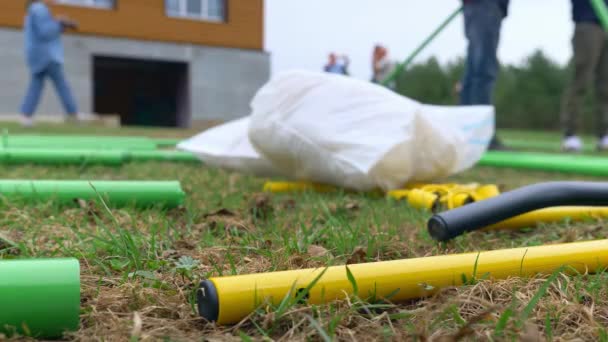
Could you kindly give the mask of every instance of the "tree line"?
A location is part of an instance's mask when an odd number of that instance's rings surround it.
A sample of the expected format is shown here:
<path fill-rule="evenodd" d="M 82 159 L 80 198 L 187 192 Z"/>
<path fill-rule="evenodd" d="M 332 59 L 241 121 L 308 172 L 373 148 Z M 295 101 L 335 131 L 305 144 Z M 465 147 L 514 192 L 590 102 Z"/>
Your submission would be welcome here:
<path fill-rule="evenodd" d="M 561 66 L 551 60 L 540 51 L 536 51 L 531 55 L 520 65 L 503 65 L 498 78 L 494 95 L 497 117 L 497 127 L 502 128 L 508 128 L 542 130 L 560 130 L 560 110 L 561 98 L 571 74 L 571 66 Z M 453 105 L 458 104 L 459 92 L 459 84 L 464 71 L 464 60 L 460 59 L 441 66 L 435 58 L 431 58 L 425 62 L 413 65 L 399 75 L 396 84 L 396 89 L 398 93 L 425 103 L 443 105 Z M 594 132 L 593 127 L 595 120 L 593 93 L 589 93 L 584 108 L 583 129 L 588 132 Z"/>

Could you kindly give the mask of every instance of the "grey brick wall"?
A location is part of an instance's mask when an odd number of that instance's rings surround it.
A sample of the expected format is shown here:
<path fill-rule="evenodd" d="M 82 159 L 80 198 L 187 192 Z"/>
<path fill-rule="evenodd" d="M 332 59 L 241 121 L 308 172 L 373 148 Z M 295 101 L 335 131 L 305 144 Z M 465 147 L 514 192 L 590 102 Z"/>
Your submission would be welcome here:
<path fill-rule="evenodd" d="M 190 66 L 190 104 L 192 120 L 228 120 L 249 114 L 249 102 L 257 90 L 270 78 L 270 59 L 267 53 L 258 51 L 141 41 L 73 35 L 63 37 L 66 56 L 65 70 L 78 102 L 81 112 L 91 113 L 93 104 L 92 92 L 93 80 L 93 56 L 136 58 L 187 62 Z M 17 113 L 29 80 L 29 76 L 23 56 L 22 32 L 18 30 L 0 29 L 0 113 Z M 57 114 L 63 111 L 50 83 L 47 83 L 41 104 L 37 112 L 41 114 Z"/>

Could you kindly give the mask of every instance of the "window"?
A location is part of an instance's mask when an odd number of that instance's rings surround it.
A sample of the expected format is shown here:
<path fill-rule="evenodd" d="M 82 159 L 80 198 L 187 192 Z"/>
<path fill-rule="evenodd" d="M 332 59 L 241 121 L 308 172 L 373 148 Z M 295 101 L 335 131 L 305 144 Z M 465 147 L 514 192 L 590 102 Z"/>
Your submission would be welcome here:
<path fill-rule="evenodd" d="M 166 10 L 168 16 L 194 19 L 221 22 L 226 20 L 226 0 L 165 0 Z"/>
<path fill-rule="evenodd" d="M 115 7 L 115 0 L 57 0 L 57 3 L 62 4 L 68 5 L 85 6 L 90 7 L 105 8 L 110 9 Z"/>

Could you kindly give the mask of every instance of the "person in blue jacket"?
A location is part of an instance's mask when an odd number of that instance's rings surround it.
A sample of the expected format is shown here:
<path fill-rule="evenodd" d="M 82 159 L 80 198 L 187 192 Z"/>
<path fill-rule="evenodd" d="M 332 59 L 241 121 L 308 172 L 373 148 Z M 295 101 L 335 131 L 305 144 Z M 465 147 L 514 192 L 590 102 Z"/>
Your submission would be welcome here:
<path fill-rule="evenodd" d="M 63 66 L 64 62 L 64 54 L 61 39 L 62 33 L 68 29 L 76 29 L 77 25 L 73 21 L 63 18 L 54 18 L 46 4 L 51 0 L 29 0 L 24 25 L 26 61 L 30 72 L 31 81 L 21 107 L 22 121 L 23 126 L 31 126 L 33 122 L 33 116 L 39 103 L 45 79 L 50 78 L 53 82 L 65 110 L 69 118 L 76 118 L 78 110 L 73 96 L 64 74 Z"/>
<path fill-rule="evenodd" d="M 332 52 L 328 57 L 328 63 L 324 67 L 324 71 L 328 73 L 332 73 L 337 74 L 348 76 L 349 74 L 348 68 L 350 62 L 349 57 L 345 55 L 339 56 Z"/>
<path fill-rule="evenodd" d="M 502 23 L 508 12 L 509 0 L 463 0 L 463 6 L 465 30 L 465 35 L 468 41 L 467 55 L 465 63 L 465 72 L 462 82 L 462 88 L 460 94 L 460 105 L 491 105 L 493 101 L 493 92 L 499 69 L 499 64 L 497 53 Z M 505 147 L 495 135 L 490 143 L 490 149 L 502 149 Z"/>
<path fill-rule="evenodd" d="M 573 67 L 573 74 L 562 100 L 561 116 L 564 133 L 562 148 L 566 151 L 572 151 L 576 152 L 582 150 L 583 145 L 582 141 L 578 136 L 579 121 L 586 93 L 591 85 L 595 85 L 596 111 L 597 115 L 596 132 L 598 138 L 597 149 L 601 151 L 608 151 L 608 35 L 603 28 L 589 0 L 572 0 L 572 18 L 575 24 L 574 35 L 572 39 L 573 55 L 572 63 Z M 608 0 L 603 1 L 608 5 Z"/>

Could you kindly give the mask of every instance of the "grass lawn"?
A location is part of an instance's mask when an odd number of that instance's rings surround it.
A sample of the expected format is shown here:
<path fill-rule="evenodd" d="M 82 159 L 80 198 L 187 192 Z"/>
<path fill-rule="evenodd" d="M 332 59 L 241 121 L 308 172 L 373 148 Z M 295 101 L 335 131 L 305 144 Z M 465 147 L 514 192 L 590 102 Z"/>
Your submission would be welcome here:
<path fill-rule="evenodd" d="M 408 208 L 406 204 L 366 195 L 309 193 L 281 195 L 265 195 L 260 193 L 265 180 L 197 165 L 162 163 L 132 163 L 121 167 L 70 167 L 0 166 L 1 178 L 47 179 L 180 180 L 188 195 L 186 207 L 172 210 L 105 209 L 102 205 L 80 206 L 59 206 L 53 203 L 26 204 L 0 200 L 0 258 L 77 257 L 81 264 L 81 329 L 65 337 L 70 340 L 94 340 L 123 341 L 130 339 L 179 341 L 272 339 L 277 340 L 416 340 L 439 339 L 443 341 L 523 339 L 533 342 L 541 337 L 592 340 L 608 339 L 608 274 L 567 276 L 562 274 L 549 286 L 544 296 L 537 298 L 547 278 L 517 279 L 498 281 L 482 280 L 470 286 L 444 290 L 432 297 L 395 305 L 371 315 L 361 310 L 361 304 L 344 302 L 312 307 L 295 306 L 282 315 L 259 311 L 241 325 L 221 328 L 198 318 L 192 297 L 194 285 L 206 277 L 345 264 L 346 260 L 366 262 L 605 238 L 608 229 L 602 222 L 550 225 L 522 231 L 472 233 L 445 244 L 433 242 L 424 228 L 430 213 Z M 580 180 L 593 178 L 559 174 L 484 168 L 476 168 L 446 181 L 496 183 L 507 189 L 549 180 Z M 173 130 L 111 129 L 52 126 L 41 126 L 27 132 L 95 134 L 128 134 L 170 137 L 188 136 L 194 132 Z M 231 211 L 231 216 L 216 214 L 221 208 Z M 21 131 L 11 126 L 10 133 Z"/>

